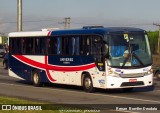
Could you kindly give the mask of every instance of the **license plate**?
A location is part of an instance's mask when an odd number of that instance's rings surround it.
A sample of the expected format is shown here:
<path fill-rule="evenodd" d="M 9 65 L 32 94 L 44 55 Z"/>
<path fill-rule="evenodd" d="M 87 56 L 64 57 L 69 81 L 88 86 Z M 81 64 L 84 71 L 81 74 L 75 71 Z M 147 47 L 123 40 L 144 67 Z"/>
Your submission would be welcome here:
<path fill-rule="evenodd" d="M 129 82 L 137 82 L 137 79 L 129 79 Z"/>

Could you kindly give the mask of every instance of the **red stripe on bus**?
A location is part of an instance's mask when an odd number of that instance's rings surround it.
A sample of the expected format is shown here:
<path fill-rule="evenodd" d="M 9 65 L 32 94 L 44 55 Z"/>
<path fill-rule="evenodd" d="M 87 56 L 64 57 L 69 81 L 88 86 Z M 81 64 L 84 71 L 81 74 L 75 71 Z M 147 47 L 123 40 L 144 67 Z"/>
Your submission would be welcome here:
<path fill-rule="evenodd" d="M 50 81 L 55 82 L 56 80 L 52 78 L 52 77 L 49 72 L 49 70 L 46 70 L 47 75 Z"/>
<path fill-rule="evenodd" d="M 45 62 L 46 66 L 48 62 L 48 57 L 46 55 L 45 57 Z"/>
<path fill-rule="evenodd" d="M 49 31 L 47 36 L 50 36 L 51 35 L 51 31 Z"/>
<path fill-rule="evenodd" d="M 45 58 L 45 63 L 46 64 L 40 63 L 38 62 L 28 58 L 21 55 L 14 55 L 16 58 L 27 64 L 29 64 L 38 68 L 40 68 L 48 70 L 60 71 L 64 72 L 67 71 L 78 71 L 87 70 L 95 67 L 96 66 L 95 63 L 90 64 L 81 66 L 66 66 L 68 67 L 60 66 L 56 66 L 48 65 L 46 62 L 47 62 L 47 58 Z"/>
<path fill-rule="evenodd" d="M 52 78 L 52 75 L 51 77 L 50 73 L 48 69 L 46 69 L 46 73 L 50 81 L 55 82 L 56 80 Z M 48 65 L 48 58 L 49 57 L 45 56 L 45 65 Z"/>

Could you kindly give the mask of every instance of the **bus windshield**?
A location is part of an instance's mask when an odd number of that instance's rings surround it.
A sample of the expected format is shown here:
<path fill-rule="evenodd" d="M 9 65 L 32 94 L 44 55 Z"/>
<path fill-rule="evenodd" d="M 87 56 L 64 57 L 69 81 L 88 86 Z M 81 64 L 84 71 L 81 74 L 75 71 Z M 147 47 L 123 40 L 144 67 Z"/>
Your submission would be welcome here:
<path fill-rule="evenodd" d="M 111 66 L 119 67 L 123 68 L 132 67 L 144 67 L 148 65 L 152 64 L 151 52 L 150 49 L 148 37 L 146 34 L 137 34 L 133 33 L 131 34 L 115 34 L 107 35 L 107 41 L 109 45 L 109 57 L 108 64 Z"/>

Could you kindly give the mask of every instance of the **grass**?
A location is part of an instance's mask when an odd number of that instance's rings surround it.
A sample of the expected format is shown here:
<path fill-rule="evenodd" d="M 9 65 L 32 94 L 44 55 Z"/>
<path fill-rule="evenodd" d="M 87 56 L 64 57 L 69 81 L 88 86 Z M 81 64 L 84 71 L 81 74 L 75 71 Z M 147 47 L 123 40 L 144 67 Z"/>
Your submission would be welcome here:
<path fill-rule="evenodd" d="M 11 105 L 9 104 L 14 105 L 23 105 L 21 106 L 30 105 L 44 105 L 48 103 L 43 103 L 30 101 L 22 99 L 13 98 L 9 97 L 0 96 L 0 105 L 6 105 L 4 104 Z M 61 112 L 57 109 L 58 110 L 48 110 L 42 111 L 44 110 L 40 111 L 39 109 L 39 111 L 35 111 L 33 110 L 27 111 L 23 110 L 23 113 L 59 113 Z M 5 111 L 2 111 L 1 109 L 0 113 L 22 113 L 22 111 L 15 110 L 14 112 L 14 110 L 10 111 L 9 110 Z M 56 107 L 54 106 L 53 106 L 51 107 Z"/>

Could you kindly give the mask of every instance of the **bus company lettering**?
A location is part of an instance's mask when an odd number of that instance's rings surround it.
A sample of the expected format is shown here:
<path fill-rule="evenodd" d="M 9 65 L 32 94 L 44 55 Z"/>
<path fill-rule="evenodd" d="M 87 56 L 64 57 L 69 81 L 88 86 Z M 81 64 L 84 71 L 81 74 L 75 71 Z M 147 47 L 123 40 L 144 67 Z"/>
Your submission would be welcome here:
<path fill-rule="evenodd" d="M 70 64 L 70 62 L 73 62 L 73 58 L 60 58 L 60 61 L 64 63 L 62 64 Z"/>

